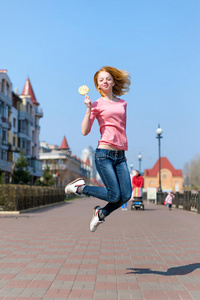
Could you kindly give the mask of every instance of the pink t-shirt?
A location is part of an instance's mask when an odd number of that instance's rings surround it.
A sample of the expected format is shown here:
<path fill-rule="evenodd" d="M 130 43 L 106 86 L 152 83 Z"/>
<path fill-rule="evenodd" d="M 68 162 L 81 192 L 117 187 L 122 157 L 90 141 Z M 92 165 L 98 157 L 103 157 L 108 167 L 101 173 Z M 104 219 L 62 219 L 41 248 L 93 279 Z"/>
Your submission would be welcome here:
<path fill-rule="evenodd" d="M 97 145 L 109 145 L 120 150 L 128 150 L 126 131 L 126 108 L 127 104 L 124 100 L 120 99 L 116 102 L 111 102 L 106 100 L 102 98 L 100 98 L 92 103 L 92 106 L 90 118 L 90 131 L 95 118 L 98 120 L 99 125 L 100 129 L 101 137 Z"/>

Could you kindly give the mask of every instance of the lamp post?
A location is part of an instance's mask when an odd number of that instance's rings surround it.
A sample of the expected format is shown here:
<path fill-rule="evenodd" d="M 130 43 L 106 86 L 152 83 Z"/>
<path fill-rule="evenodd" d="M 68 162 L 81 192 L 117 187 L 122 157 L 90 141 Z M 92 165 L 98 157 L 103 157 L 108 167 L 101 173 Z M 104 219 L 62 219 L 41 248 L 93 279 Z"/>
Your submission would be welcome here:
<path fill-rule="evenodd" d="M 161 157 L 160 152 L 161 154 L 160 147 L 160 140 L 162 137 L 161 135 L 163 131 L 162 130 L 160 127 L 160 125 L 158 125 L 158 127 L 156 131 L 157 137 L 155 138 L 158 138 L 158 142 L 159 154 L 159 185 L 158 192 L 162 192 L 161 183 Z"/>
<path fill-rule="evenodd" d="M 130 164 L 130 172 L 132 175 L 133 168 L 133 164 Z"/>
<path fill-rule="evenodd" d="M 139 173 L 141 173 L 141 166 L 142 156 L 140 152 L 138 156 L 139 164 Z"/>

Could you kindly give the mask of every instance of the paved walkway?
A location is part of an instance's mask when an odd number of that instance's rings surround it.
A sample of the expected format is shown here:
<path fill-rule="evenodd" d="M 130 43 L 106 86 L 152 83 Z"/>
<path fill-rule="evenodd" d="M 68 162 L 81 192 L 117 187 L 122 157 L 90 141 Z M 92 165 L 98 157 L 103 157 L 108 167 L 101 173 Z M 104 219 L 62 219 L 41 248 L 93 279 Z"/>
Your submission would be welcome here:
<path fill-rule="evenodd" d="M 101 200 L 90 197 L 77 199 L 68 203 L 15 216 L 0 215 L 0 299 L 43 299 L 47 300 L 56 299 L 66 299 L 105 300 L 110 299 L 125 300 L 132 299 L 136 300 L 143 299 L 160 300 L 164 299 L 181 300 L 200 299 L 200 216 L 193 212 L 188 212 L 176 209 L 169 211 L 166 207 L 145 204 L 145 211 L 131 211 L 129 202 L 127 211 L 118 210 L 107 218 L 105 223 L 101 225 L 95 233 L 89 232 L 89 224 L 93 207 L 98 204 L 102 204 Z"/>

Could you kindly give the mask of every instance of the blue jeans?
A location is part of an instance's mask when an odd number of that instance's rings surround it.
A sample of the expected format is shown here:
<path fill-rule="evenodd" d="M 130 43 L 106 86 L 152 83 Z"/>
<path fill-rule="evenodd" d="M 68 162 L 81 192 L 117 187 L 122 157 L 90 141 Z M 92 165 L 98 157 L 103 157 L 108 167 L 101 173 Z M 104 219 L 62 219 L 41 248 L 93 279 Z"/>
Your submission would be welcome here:
<path fill-rule="evenodd" d="M 83 194 L 93 196 L 108 202 L 106 206 L 102 208 L 102 213 L 104 217 L 108 216 L 112 212 L 120 207 L 130 199 L 132 191 L 130 175 L 128 169 L 124 151 L 101 149 L 97 148 L 95 152 L 95 160 L 96 168 L 105 186 L 106 187 L 88 186 L 86 185 L 83 190 Z"/>

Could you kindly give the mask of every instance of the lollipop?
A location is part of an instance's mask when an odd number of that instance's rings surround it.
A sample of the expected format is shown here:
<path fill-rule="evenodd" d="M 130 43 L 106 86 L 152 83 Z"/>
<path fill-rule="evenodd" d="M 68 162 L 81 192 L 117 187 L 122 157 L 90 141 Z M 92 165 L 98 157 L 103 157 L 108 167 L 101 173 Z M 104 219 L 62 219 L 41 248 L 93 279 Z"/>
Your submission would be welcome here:
<path fill-rule="evenodd" d="M 81 86 L 80 86 L 78 90 L 79 94 L 84 95 L 86 95 L 89 91 L 89 89 L 87 85 L 83 85 Z"/>

